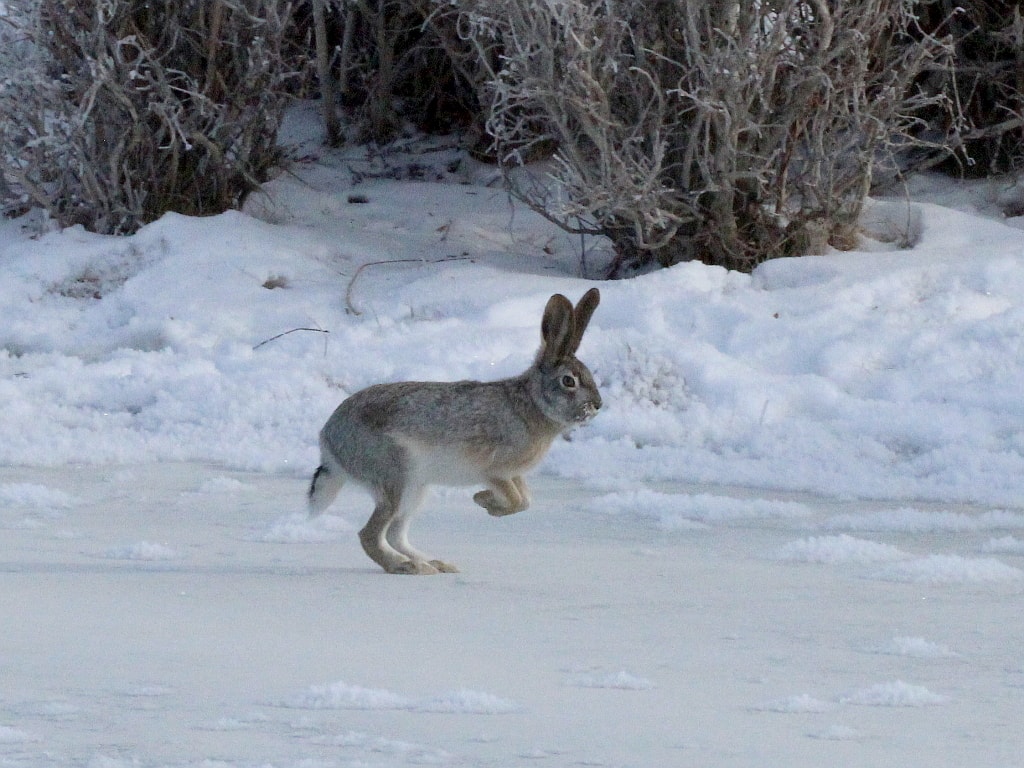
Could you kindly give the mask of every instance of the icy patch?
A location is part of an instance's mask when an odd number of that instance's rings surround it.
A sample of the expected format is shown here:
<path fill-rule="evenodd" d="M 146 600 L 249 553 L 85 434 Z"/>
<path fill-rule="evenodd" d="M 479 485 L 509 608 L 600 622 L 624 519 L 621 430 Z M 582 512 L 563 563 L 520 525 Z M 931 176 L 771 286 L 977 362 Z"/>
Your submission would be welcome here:
<path fill-rule="evenodd" d="M 594 499 L 588 508 L 606 514 L 631 514 L 644 519 L 653 519 L 659 527 L 668 530 L 682 530 L 700 528 L 710 524 L 726 524 L 754 520 L 787 519 L 808 517 L 812 511 L 805 505 L 793 502 L 758 499 L 744 499 L 706 494 L 674 494 L 643 489 L 631 491 L 609 493 Z"/>
<path fill-rule="evenodd" d="M 483 692 L 462 689 L 457 691 L 442 694 L 414 701 L 411 710 L 418 712 L 444 713 L 455 714 L 503 714 L 523 711 L 521 707 L 513 701 Z"/>
<path fill-rule="evenodd" d="M 68 509 L 79 503 L 78 499 L 64 492 L 41 485 L 30 483 L 9 483 L 0 485 L 0 505 L 49 509 Z"/>
<path fill-rule="evenodd" d="M 927 511 L 911 508 L 856 514 L 837 515 L 824 523 L 825 530 L 855 532 L 859 531 L 917 533 L 972 532 L 987 530 L 1024 529 L 1024 515 L 1002 510 L 993 510 L 974 515 L 947 511 Z"/>
<path fill-rule="evenodd" d="M 572 687 L 626 690 L 650 690 L 656 686 L 653 682 L 645 678 L 636 676 L 623 670 L 616 673 L 604 674 L 597 674 L 581 673 L 573 675 L 567 679 L 566 684 Z"/>
<path fill-rule="evenodd" d="M 168 696 L 174 693 L 174 689 L 168 686 L 157 684 L 132 684 L 120 689 L 118 693 L 124 697 L 141 699 L 150 698 L 159 698 Z"/>
<path fill-rule="evenodd" d="M 182 557 L 176 550 L 161 544 L 143 541 L 137 543 L 133 543 L 120 546 L 105 551 L 102 556 L 107 559 L 139 561 L 164 561 L 180 559 Z"/>
<path fill-rule="evenodd" d="M 840 703 L 865 706 L 886 707 L 922 707 L 942 704 L 949 701 L 948 697 L 936 694 L 924 687 L 908 684 L 899 680 L 892 682 L 879 684 L 856 691 L 840 699 Z"/>
<path fill-rule="evenodd" d="M 822 731 L 808 734 L 809 737 L 821 740 L 834 741 L 850 741 L 860 739 L 861 733 L 855 729 L 844 725 L 835 724 Z"/>
<path fill-rule="evenodd" d="M 311 543 L 333 541 L 352 531 L 352 525 L 345 519 L 337 516 L 325 515 L 310 517 L 304 513 L 294 513 L 277 520 L 254 538 L 258 541 L 269 543 Z"/>
<path fill-rule="evenodd" d="M 875 647 L 870 647 L 866 649 L 868 653 L 899 656 L 922 659 L 958 658 L 960 656 L 946 646 L 928 641 L 920 637 L 896 637 L 886 643 Z"/>
<path fill-rule="evenodd" d="M 543 761 L 553 758 L 557 758 L 565 754 L 563 750 L 544 748 L 535 748 L 519 752 L 516 756 L 523 760 L 527 760 L 533 763 L 543 765 Z"/>
<path fill-rule="evenodd" d="M 234 732 L 251 730 L 253 727 L 253 723 L 248 721 L 225 717 L 204 725 L 200 725 L 196 726 L 197 729 L 215 732 Z"/>
<path fill-rule="evenodd" d="M 64 700 L 45 700 L 25 703 L 17 706 L 16 710 L 19 714 L 58 720 L 70 719 L 76 716 L 81 712 L 79 707 Z"/>
<path fill-rule="evenodd" d="M 888 562 L 905 559 L 910 556 L 898 548 L 891 545 L 852 537 L 846 534 L 835 536 L 812 537 L 792 542 L 781 548 L 778 555 L 781 560 L 797 562 L 830 564 L 849 563 L 865 563 Z"/>
<path fill-rule="evenodd" d="M 1007 565 L 993 558 L 967 558 L 955 555 L 946 555 L 936 554 L 925 557 L 895 564 L 877 573 L 875 577 L 881 580 L 912 583 L 941 584 L 985 583 L 1015 581 L 1024 578 L 1024 571 Z"/>
<path fill-rule="evenodd" d="M 34 530 L 38 530 L 46 527 L 46 523 L 41 520 L 31 517 L 25 517 L 21 519 L 8 522 L 0 522 L 0 528 L 15 530 L 23 530 L 27 531 Z"/>
<path fill-rule="evenodd" d="M 140 760 L 136 757 L 113 757 L 105 755 L 97 754 L 90 759 L 86 765 L 87 768 L 139 768 L 142 764 Z M 227 764 L 221 763 L 211 763 L 207 768 L 231 768 Z"/>
<path fill-rule="evenodd" d="M 832 704 L 818 699 L 808 694 L 800 694 L 763 703 L 752 708 L 756 711 L 783 713 L 820 713 L 829 711 L 834 708 Z"/>
<path fill-rule="evenodd" d="M 8 745 L 30 743 L 38 742 L 42 740 L 40 737 L 18 729 L 4 726 L 0 726 L 0 745 Z"/>
<path fill-rule="evenodd" d="M 331 710 L 342 709 L 372 711 L 388 711 L 399 710 L 426 713 L 471 714 L 503 714 L 522 711 L 521 707 L 515 702 L 486 693 L 463 689 L 426 697 L 410 697 L 384 689 L 376 689 L 337 682 L 329 685 L 312 686 L 305 692 L 281 703 L 283 707 L 300 709 Z"/>
<path fill-rule="evenodd" d="M 417 765 L 441 765 L 457 762 L 456 757 L 450 753 L 418 744 L 355 731 L 349 731 L 344 733 L 317 740 L 318 743 L 344 748 L 355 748 L 376 756 L 385 755 L 402 758 L 403 763 Z M 378 764 L 376 759 L 371 763 L 356 762 L 351 765 L 361 765 Z"/>
<path fill-rule="evenodd" d="M 214 732 L 232 732 L 252 730 L 268 722 L 268 717 L 260 713 L 254 713 L 247 716 L 239 717 L 221 717 L 214 721 L 195 726 L 200 730 Z"/>

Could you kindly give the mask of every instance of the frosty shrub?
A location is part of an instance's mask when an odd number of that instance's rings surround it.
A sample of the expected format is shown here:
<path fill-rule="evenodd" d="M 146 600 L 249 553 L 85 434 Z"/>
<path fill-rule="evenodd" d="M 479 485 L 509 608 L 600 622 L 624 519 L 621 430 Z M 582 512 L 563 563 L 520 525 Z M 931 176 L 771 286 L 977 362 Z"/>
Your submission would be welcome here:
<path fill-rule="evenodd" d="M 283 82 L 287 75 L 279 52 L 291 4 L 269 0 L 190 0 L 144 3 L 127 0 L 8 0 L 7 27 L 18 30 L 18 47 L 0 50 L 0 162 L 8 208 L 18 204 L 42 206 L 61 225 L 81 224 L 98 233 L 129 233 L 168 210 L 194 215 L 213 214 L 241 204 L 277 160 L 276 137 L 284 106 Z"/>
<path fill-rule="evenodd" d="M 951 75 L 969 125 L 961 134 L 962 143 L 956 170 L 967 170 L 973 175 L 985 175 L 1024 170 L 1024 18 L 1019 0 L 967 0 L 956 4 L 956 11 L 951 13 L 948 3 L 934 3 L 921 10 L 921 27 L 934 34 L 950 34 L 955 43 L 955 67 Z"/>
<path fill-rule="evenodd" d="M 556 147 L 547 175 L 518 172 L 510 176 L 515 194 L 566 229 L 609 236 L 617 251 L 612 277 L 648 265 L 695 260 L 746 271 L 767 258 L 821 251 L 827 244 L 849 248 L 861 206 L 871 183 L 873 162 L 888 148 L 910 139 L 923 106 L 943 100 L 914 89 L 915 79 L 925 66 L 945 67 L 946 43 L 917 29 L 913 0 L 765 0 L 751 3 L 728 0 L 466 0 L 461 32 L 476 45 L 482 62 L 491 64 L 489 131 L 507 168 L 540 143 Z"/>

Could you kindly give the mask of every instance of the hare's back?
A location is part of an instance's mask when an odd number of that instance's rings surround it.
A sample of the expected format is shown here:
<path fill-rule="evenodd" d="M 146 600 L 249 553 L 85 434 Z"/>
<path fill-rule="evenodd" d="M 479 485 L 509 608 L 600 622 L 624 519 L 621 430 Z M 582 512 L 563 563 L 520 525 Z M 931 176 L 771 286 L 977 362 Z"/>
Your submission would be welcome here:
<path fill-rule="evenodd" d="M 405 382 L 375 385 L 357 392 L 344 401 L 333 414 L 328 424 L 343 422 L 385 434 L 403 435 L 419 440 L 434 442 L 499 433 L 507 424 L 510 409 L 509 398 L 503 382 L 460 381 L 456 382 Z"/>
<path fill-rule="evenodd" d="M 513 379 L 490 382 L 463 381 L 447 383 L 427 382 L 405 382 L 371 386 L 352 395 L 340 405 L 324 428 L 324 435 L 338 455 L 356 451 L 359 443 L 365 451 L 370 445 L 400 447 L 413 464 L 430 465 L 432 474 L 447 466 L 461 465 L 458 475 L 472 465 L 472 475 L 504 467 L 519 471 L 535 464 L 545 452 L 557 430 L 546 424 L 534 424 L 535 409 L 526 401 L 521 382 Z"/>

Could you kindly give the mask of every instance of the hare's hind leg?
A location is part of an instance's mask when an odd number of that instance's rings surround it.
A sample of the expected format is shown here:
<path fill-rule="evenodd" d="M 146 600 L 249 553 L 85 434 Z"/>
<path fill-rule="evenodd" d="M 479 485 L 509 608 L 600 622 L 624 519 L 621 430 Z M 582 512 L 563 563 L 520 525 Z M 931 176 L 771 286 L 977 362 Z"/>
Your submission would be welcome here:
<path fill-rule="evenodd" d="M 408 554 L 392 544 L 406 545 L 405 534 L 409 518 L 416 509 L 422 497 L 422 489 L 379 488 L 373 491 L 376 502 L 374 511 L 367 523 L 359 533 L 360 542 L 367 555 L 388 573 L 403 574 L 436 574 L 439 570 L 426 560 L 425 556 L 409 548 L 412 554 Z"/>
<path fill-rule="evenodd" d="M 423 566 L 433 567 L 434 572 L 449 573 L 458 573 L 458 567 L 441 560 L 434 559 L 413 547 L 408 541 L 408 531 L 412 518 L 421 505 L 426 488 L 422 486 L 417 488 L 406 487 L 403 491 L 399 511 L 388 528 L 386 534 L 387 541 L 396 550 L 407 557 L 420 568 L 419 573 L 431 573 L 429 569 Z"/>

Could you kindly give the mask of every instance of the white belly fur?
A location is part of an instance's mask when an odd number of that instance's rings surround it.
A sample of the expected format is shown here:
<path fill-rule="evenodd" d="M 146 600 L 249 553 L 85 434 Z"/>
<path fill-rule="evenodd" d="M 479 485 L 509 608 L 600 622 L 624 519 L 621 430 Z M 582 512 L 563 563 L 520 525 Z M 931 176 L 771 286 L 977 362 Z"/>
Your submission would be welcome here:
<path fill-rule="evenodd" d="M 449 486 L 473 486 L 487 483 L 483 468 L 460 451 L 450 446 L 428 446 L 410 441 L 401 441 L 408 452 L 411 474 L 423 484 Z"/>

